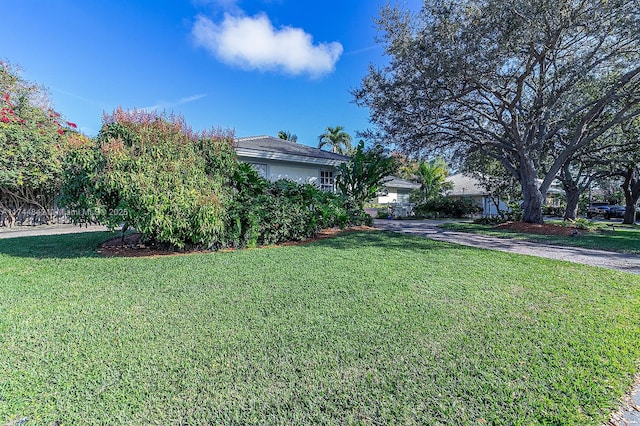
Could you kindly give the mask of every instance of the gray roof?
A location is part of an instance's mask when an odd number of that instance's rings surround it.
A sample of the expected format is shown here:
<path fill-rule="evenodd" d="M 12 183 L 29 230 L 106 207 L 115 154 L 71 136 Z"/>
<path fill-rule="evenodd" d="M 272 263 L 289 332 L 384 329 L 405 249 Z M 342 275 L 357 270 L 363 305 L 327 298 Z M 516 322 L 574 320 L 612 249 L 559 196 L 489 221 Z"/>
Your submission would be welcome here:
<path fill-rule="evenodd" d="M 420 187 L 420 184 L 403 179 L 393 176 L 388 176 L 383 179 L 383 185 L 387 188 L 393 188 L 412 189 L 416 189 Z"/>
<path fill-rule="evenodd" d="M 237 149 L 259 152 L 266 152 L 278 154 L 290 155 L 317 158 L 338 161 L 348 161 L 350 157 L 326 151 L 306 145 L 292 142 L 269 136 L 256 136 L 250 137 L 237 138 L 233 146 Z"/>
<path fill-rule="evenodd" d="M 447 192 L 447 195 L 460 196 L 476 196 L 480 195 L 482 196 L 489 195 L 489 193 L 479 180 L 470 176 L 462 174 L 457 174 L 446 177 L 446 181 L 453 183 L 453 189 Z M 561 194 L 565 192 L 555 184 L 551 184 L 553 185 L 548 189 L 547 194 Z M 543 180 L 537 179 L 539 185 Z"/>
<path fill-rule="evenodd" d="M 488 195 L 488 192 L 476 178 L 462 174 L 454 174 L 446 178 L 446 181 L 453 184 L 453 189 L 447 192 L 448 195 L 461 196 L 459 195 L 467 196 Z"/>

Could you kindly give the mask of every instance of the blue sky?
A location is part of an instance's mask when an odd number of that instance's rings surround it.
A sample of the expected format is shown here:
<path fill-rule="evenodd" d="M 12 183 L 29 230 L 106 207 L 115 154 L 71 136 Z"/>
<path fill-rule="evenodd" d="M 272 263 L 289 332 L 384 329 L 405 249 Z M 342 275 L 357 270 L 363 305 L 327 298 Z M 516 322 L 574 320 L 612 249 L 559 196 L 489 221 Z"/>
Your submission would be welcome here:
<path fill-rule="evenodd" d="M 93 136 L 99 131 L 103 111 L 110 112 L 117 108 L 154 108 L 182 114 L 195 130 L 214 127 L 233 128 L 237 137 L 276 134 L 281 129 L 297 134 L 300 143 L 315 145 L 319 134 L 328 126 L 343 125 L 352 136 L 368 127 L 368 111 L 353 104 L 350 91 L 358 86 L 370 63 L 383 64 L 383 49 L 376 44 L 374 20 L 385 0 L 336 1 L 266 0 L 0 0 L 2 14 L 0 58 L 20 67 L 24 78 L 48 88 L 54 108 L 86 134 Z M 407 7 L 417 8 L 418 0 L 404 0 Z"/>

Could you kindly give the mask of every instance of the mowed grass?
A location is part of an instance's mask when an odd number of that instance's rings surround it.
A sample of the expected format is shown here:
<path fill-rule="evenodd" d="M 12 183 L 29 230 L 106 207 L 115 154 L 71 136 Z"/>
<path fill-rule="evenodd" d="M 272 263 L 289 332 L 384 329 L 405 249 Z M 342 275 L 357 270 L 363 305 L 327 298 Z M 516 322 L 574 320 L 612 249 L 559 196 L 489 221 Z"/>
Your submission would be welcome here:
<path fill-rule="evenodd" d="M 640 277 L 591 267 L 452 245 L 409 236 L 380 232 L 349 233 L 304 246 L 153 258 L 101 258 L 93 250 L 106 233 L 0 240 L 0 424 L 312 424 L 557 424 L 598 425 L 604 422 L 632 383 L 640 358 Z"/>
<path fill-rule="evenodd" d="M 580 234 L 576 236 L 543 235 L 519 232 L 498 228 L 491 225 L 485 225 L 466 222 L 451 222 L 441 224 L 440 227 L 455 231 L 477 233 L 492 236 L 525 240 L 555 245 L 576 247 L 626 253 L 640 254 L 640 227 L 632 225 L 622 225 L 618 223 L 613 223 L 614 227 L 604 222 L 591 231 L 579 230 Z M 551 221 L 552 224 L 560 224 L 560 221 Z"/>

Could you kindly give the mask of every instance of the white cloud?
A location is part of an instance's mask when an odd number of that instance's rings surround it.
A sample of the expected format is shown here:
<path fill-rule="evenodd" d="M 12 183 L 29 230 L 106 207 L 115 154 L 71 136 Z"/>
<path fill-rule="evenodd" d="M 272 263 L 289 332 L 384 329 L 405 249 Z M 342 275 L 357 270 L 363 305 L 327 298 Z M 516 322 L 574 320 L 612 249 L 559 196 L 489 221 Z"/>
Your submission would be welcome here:
<path fill-rule="evenodd" d="M 339 42 L 313 44 L 312 36 L 300 29 L 291 27 L 274 28 L 268 17 L 263 14 L 253 17 L 225 15 L 224 20 L 219 25 L 203 15 L 197 17 L 192 29 L 192 34 L 196 43 L 209 51 L 224 63 L 248 69 L 275 70 L 294 75 L 306 73 L 313 77 L 319 77 L 333 71 L 336 63 L 344 50 Z"/>
<path fill-rule="evenodd" d="M 196 101 L 203 98 L 207 96 L 206 94 L 198 94 L 182 98 L 176 101 L 166 102 L 167 101 L 162 101 L 154 105 L 147 106 L 139 109 L 146 111 L 151 111 L 163 109 L 169 109 L 176 106 L 185 104 Z"/>
<path fill-rule="evenodd" d="M 177 104 L 184 104 L 196 101 L 203 98 L 207 96 L 206 94 L 198 94 L 194 95 L 182 98 L 177 101 Z"/>

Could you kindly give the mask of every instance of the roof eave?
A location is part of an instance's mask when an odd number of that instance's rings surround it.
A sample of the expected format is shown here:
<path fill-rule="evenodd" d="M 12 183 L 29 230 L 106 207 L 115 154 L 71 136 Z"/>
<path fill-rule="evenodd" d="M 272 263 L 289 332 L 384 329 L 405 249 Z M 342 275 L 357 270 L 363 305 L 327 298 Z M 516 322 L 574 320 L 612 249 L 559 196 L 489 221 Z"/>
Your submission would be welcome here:
<path fill-rule="evenodd" d="M 261 151 L 242 148 L 236 148 L 237 155 L 240 157 L 244 157 L 256 159 L 263 159 L 294 162 L 317 165 L 331 166 L 335 167 L 348 161 L 347 159 L 342 160 L 340 159 L 330 159 L 315 157 L 311 157 L 288 154 L 266 151 Z"/>

